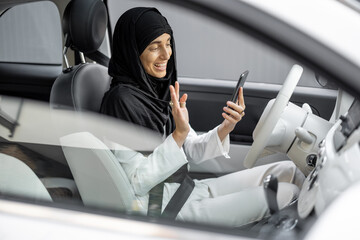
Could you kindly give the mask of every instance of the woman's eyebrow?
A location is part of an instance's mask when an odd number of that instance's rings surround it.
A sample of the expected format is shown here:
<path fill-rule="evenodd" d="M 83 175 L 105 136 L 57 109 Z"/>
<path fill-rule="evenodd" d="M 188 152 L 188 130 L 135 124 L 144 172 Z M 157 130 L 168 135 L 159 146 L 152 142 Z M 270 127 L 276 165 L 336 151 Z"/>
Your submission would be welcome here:
<path fill-rule="evenodd" d="M 154 41 L 149 44 L 150 45 L 155 44 L 159 44 L 162 42 L 160 41 Z M 171 37 L 170 37 L 166 40 L 169 41 L 171 40 Z"/>
<path fill-rule="evenodd" d="M 156 44 L 160 44 L 162 42 L 160 41 L 154 41 L 152 42 L 148 45 Z"/>

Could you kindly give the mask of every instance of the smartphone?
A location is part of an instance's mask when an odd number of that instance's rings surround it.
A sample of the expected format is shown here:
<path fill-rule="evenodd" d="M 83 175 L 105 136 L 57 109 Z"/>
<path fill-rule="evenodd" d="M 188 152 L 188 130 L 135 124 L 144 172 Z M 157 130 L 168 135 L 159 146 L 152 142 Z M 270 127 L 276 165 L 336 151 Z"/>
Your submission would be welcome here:
<path fill-rule="evenodd" d="M 240 76 L 236 86 L 232 95 L 231 100 L 232 102 L 236 103 L 237 99 L 238 99 L 239 89 L 241 87 L 243 87 L 248 75 L 249 71 L 247 70 L 243 72 Z"/>

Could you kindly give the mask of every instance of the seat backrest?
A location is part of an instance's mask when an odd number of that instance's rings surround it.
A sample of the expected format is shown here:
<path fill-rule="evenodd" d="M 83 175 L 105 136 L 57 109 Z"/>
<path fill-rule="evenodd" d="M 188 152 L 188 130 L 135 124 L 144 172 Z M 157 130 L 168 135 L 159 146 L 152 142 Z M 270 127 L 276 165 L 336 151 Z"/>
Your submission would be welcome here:
<path fill-rule="evenodd" d="M 107 72 L 107 68 L 101 65 L 89 63 L 80 64 L 72 68 L 72 71 L 61 75 L 55 81 L 50 94 L 50 101 L 51 107 L 56 109 L 63 108 L 71 109 L 77 111 L 90 111 L 99 112 L 103 96 L 110 86 L 110 78 Z"/>
<path fill-rule="evenodd" d="M 89 206 L 120 210 L 121 211 L 131 211 L 136 209 L 136 200 L 134 191 L 130 183 L 128 178 L 121 165 L 115 156 L 105 144 L 93 135 L 87 132 L 81 132 L 63 136 L 60 140 L 61 145 L 73 176 L 84 204 Z"/>
<path fill-rule="evenodd" d="M 97 51 L 103 41 L 105 35 L 107 24 L 107 12 L 104 3 L 100 0 L 72 0 L 67 6 L 64 12 L 63 21 L 63 27 L 65 42 L 64 57 L 67 67 L 59 77 L 55 81 L 52 87 L 50 95 L 50 103 L 52 108 L 66 108 L 78 111 L 93 111 L 98 112 L 100 109 L 101 102 L 105 92 L 109 89 L 111 79 L 107 72 L 107 67 L 94 63 L 85 63 L 85 59 L 82 54 L 91 54 Z M 66 52 L 69 47 L 77 51 L 81 54 L 83 63 L 75 66 L 68 66 Z"/>
<path fill-rule="evenodd" d="M 5 154 L 0 153 L 0 193 L 12 195 L 29 198 L 33 200 L 53 201 L 49 193 L 41 181 L 31 169 L 24 163 L 18 159 Z"/>

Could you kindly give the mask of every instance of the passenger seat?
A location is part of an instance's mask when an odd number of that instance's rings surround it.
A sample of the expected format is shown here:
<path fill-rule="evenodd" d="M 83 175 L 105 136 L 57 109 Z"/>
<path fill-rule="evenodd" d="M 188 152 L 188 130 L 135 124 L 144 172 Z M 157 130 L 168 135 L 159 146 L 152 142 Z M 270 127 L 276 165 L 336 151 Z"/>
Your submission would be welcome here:
<path fill-rule="evenodd" d="M 99 0 L 73 0 L 67 6 L 64 12 L 63 21 L 63 28 L 65 41 L 64 54 L 64 59 L 67 66 L 59 77 L 55 81 L 52 87 L 50 95 L 50 105 L 52 109 L 69 109 L 77 111 L 92 111 L 99 112 L 102 99 L 104 94 L 109 88 L 111 79 L 107 71 L 107 67 L 94 63 L 89 63 L 85 62 L 84 54 L 90 55 L 96 52 L 103 41 L 106 31 L 108 18 L 106 8 L 103 2 Z M 82 60 L 80 64 L 73 66 L 69 66 L 66 56 L 66 52 L 69 47 L 79 52 Z"/>

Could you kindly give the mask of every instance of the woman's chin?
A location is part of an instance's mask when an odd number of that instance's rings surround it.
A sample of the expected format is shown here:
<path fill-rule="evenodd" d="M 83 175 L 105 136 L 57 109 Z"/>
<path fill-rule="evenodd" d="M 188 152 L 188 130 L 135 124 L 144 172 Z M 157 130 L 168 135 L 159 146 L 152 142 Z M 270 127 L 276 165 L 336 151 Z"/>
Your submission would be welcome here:
<path fill-rule="evenodd" d="M 164 72 L 160 72 L 153 74 L 149 74 L 152 76 L 158 78 L 162 78 L 166 76 L 166 71 Z"/>

